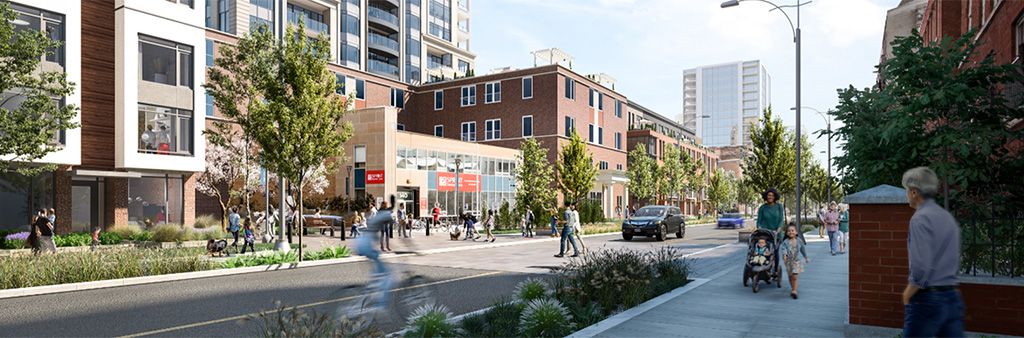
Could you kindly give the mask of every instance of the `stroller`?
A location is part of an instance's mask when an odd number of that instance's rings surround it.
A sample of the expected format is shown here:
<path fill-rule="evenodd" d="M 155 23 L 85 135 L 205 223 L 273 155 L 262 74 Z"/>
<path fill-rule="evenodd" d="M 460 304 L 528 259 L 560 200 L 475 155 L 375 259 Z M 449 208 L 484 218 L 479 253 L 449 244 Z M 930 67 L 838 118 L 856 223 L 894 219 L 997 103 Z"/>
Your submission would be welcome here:
<path fill-rule="evenodd" d="M 776 252 L 778 247 L 775 233 L 769 230 L 763 229 L 757 229 L 750 235 L 748 243 L 748 251 L 745 261 L 745 266 L 743 270 L 743 286 L 750 286 L 752 283 L 752 288 L 754 293 L 758 292 L 759 286 L 762 280 L 771 284 L 774 279 L 778 288 L 781 288 L 781 270 L 779 264 L 779 254 Z M 766 246 L 770 251 L 770 258 L 761 262 L 757 262 L 755 257 L 763 257 L 756 254 L 757 242 L 761 239 L 766 239 Z"/>

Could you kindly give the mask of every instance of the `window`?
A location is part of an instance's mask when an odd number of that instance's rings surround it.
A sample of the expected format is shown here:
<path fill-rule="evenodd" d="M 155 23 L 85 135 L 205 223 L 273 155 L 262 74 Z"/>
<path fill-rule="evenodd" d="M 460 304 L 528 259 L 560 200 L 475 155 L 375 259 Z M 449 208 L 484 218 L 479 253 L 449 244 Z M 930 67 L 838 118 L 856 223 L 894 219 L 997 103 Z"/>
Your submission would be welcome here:
<path fill-rule="evenodd" d="M 573 132 L 575 132 L 575 118 L 567 116 L 565 118 L 565 137 L 571 137 Z"/>
<path fill-rule="evenodd" d="M 494 83 L 487 83 L 485 86 L 485 103 L 491 103 L 500 102 L 501 98 L 501 82 L 496 82 Z"/>
<path fill-rule="evenodd" d="M 213 40 L 206 39 L 206 66 L 209 67 L 213 67 L 214 65 L 214 44 Z"/>
<path fill-rule="evenodd" d="M 213 96 L 212 96 L 207 93 L 206 95 L 205 93 L 206 105 L 206 116 L 214 116 L 214 100 Z"/>
<path fill-rule="evenodd" d="M 420 53 L 420 41 L 411 38 L 407 38 L 406 49 L 407 55 L 418 58 L 421 54 Z"/>
<path fill-rule="evenodd" d="M 466 73 L 468 73 L 470 69 L 470 66 L 468 62 L 459 59 L 458 64 L 458 68 L 459 72 Z"/>
<path fill-rule="evenodd" d="M 622 118 L 622 106 L 621 101 L 617 100 L 615 100 L 615 117 L 620 118 Z"/>
<path fill-rule="evenodd" d="M 566 76 L 565 83 L 565 96 L 566 98 L 571 100 L 575 100 L 575 81 L 567 77 Z"/>
<path fill-rule="evenodd" d="M 341 51 L 340 56 L 342 61 L 348 62 L 358 66 L 360 61 L 359 47 L 352 46 L 347 44 L 341 44 Z"/>
<path fill-rule="evenodd" d="M 182 86 L 191 88 L 192 70 L 192 47 L 165 40 L 139 35 L 139 49 L 142 72 L 142 80 L 176 86 Z"/>
<path fill-rule="evenodd" d="M 523 99 L 528 99 L 533 97 L 532 92 L 533 92 L 532 77 L 522 78 L 522 85 L 523 89 L 522 96 Z"/>
<path fill-rule="evenodd" d="M 501 122 L 499 118 L 495 120 L 487 120 L 485 123 L 485 140 L 496 140 L 501 138 Z"/>
<path fill-rule="evenodd" d="M 616 170 L 622 171 L 623 169 L 623 168 L 622 164 L 617 164 L 616 166 Z"/>
<path fill-rule="evenodd" d="M 595 140 L 595 127 L 593 124 L 589 124 L 589 135 L 588 142 L 593 143 Z"/>
<path fill-rule="evenodd" d="M 218 0 L 218 30 L 229 33 L 231 33 L 229 30 L 229 16 L 230 12 L 228 4 L 228 0 Z"/>
<path fill-rule="evenodd" d="M 354 158 L 355 168 L 366 168 L 366 146 L 354 146 Z"/>
<path fill-rule="evenodd" d="M 1021 58 L 1024 54 L 1024 16 L 1016 21 L 1014 32 L 1015 30 L 1015 39 L 1014 54 L 1017 58 Z"/>
<path fill-rule="evenodd" d="M 443 91 L 434 91 L 434 109 L 437 110 L 442 110 L 443 108 Z"/>
<path fill-rule="evenodd" d="M 391 106 L 401 109 L 404 109 L 404 97 L 405 93 L 404 90 L 399 89 L 395 88 L 391 88 Z"/>
<path fill-rule="evenodd" d="M 65 16 L 60 14 L 28 7 L 22 6 L 18 4 L 3 1 L 8 3 L 17 16 L 16 20 L 24 21 L 25 25 L 12 25 L 15 33 L 26 30 L 40 31 L 50 39 L 54 41 L 65 42 L 64 31 L 64 24 Z M 41 60 L 58 63 L 63 66 L 65 55 L 64 43 L 59 46 L 48 49 L 46 55 L 41 56 Z"/>
<path fill-rule="evenodd" d="M 404 131 L 406 130 L 404 124 L 397 124 L 396 126 L 396 130 L 400 131 Z"/>
<path fill-rule="evenodd" d="M 274 31 L 273 25 L 275 16 L 274 13 L 274 0 L 249 0 L 251 6 L 249 7 L 250 23 L 250 31 L 262 28 L 259 26 L 265 23 L 267 29 L 272 32 Z"/>
<path fill-rule="evenodd" d="M 598 140 L 597 143 L 603 145 L 603 127 L 598 127 L 597 130 L 598 133 L 596 134 L 598 135 L 597 140 Z"/>
<path fill-rule="evenodd" d="M 531 116 L 525 116 L 523 117 L 522 118 L 522 136 L 525 137 L 531 137 L 534 135 L 533 130 L 533 117 Z"/>
<path fill-rule="evenodd" d="M 443 125 L 438 125 L 434 126 L 434 136 L 437 137 L 443 137 Z"/>
<path fill-rule="evenodd" d="M 336 87 L 337 85 L 335 92 L 338 94 L 344 95 L 345 93 L 346 88 L 344 87 L 346 82 L 346 76 L 341 74 L 335 74 L 336 80 Z"/>
<path fill-rule="evenodd" d="M 366 100 L 365 99 L 365 80 L 357 79 L 355 80 L 356 84 L 355 88 L 356 92 L 356 99 Z"/>
<path fill-rule="evenodd" d="M 623 135 L 619 132 L 615 132 L 614 136 L 615 140 L 614 139 L 615 145 L 615 149 L 620 150 L 622 150 L 622 142 L 621 135 Z"/>
<path fill-rule="evenodd" d="M 470 86 L 466 87 L 462 87 L 462 93 L 461 106 L 470 106 L 475 105 L 476 101 L 476 86 Z"/>
<path fill-rule="evenodd" d="M 591 108 L 595 108 L 595 102 L 597 99 L 597 95 L 599 95 L 596 90 L 590 88 L 589 93 L 589 105 Z"/>
<path fill-rule="evenodd" d="M 599 170 L 605 170 L 609 169 L 609 163 L 605 161 L 599 161 Z"/>
<path fill-rule="evenodd" d="M 184 183 L 181 175 L 145 175 L 138 178 L 131 178 L 127 179 L 128 197 L 127 218 L 130 223 L 140 222 L 146 219 L 152 220 L 155 224 L 166 223 L 180 223 L 183 218 Z"/>
<path fill-rule="evenodd" d="M 312 10 L 290 4 L 287 4 L 287 18 L 288 22 L 298 26 L 300 21 L 304 21 L 306 28 L 311 30 L 329 35 L 328 30 L 328 26 L 325 22 L 323 14 Z"/>
<path fill-rule="evenodd" d="M 193 137 L 192 112 L 187 110 L 178 109 L 139 104 L 138 109 L 139 127 L 139 152 L 166 155 L 192 155 L 193 151 L 192 141 Z"/>
<path fill-rule="evenodd" d="M 475 142 L 476 140 L 475 128 L 476 124 L 475 122 L 462 122 L 462 127 L 461 140 L 469 142 Z"/>

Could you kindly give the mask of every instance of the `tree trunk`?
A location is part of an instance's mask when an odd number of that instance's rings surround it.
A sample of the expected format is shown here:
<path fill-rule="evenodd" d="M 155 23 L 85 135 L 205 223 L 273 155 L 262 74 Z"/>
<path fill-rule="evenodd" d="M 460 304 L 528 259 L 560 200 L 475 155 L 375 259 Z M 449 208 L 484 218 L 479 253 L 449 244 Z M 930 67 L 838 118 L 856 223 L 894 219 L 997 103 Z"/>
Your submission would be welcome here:
<path fill-rule="evenodd" d="M 218 201 L 221 207 L 222 211 L 222 216 L 221 220 L 222 226 L 222 231 L 227 232 L 227 208 L 228 208 L 227 204 L 223 202 L 223 198 L 218 191 Z"/>
<path fill-rule="evenodd" d="M 297 206 L 298 216 L 295 221 L 296 227 L 298 233 L 299 245 L 299 249 L 298 260 L 301 262 L 303 259 L 303 246 L 302 242 L 303 234 L 304 220 L 302 211 L 303 207 L 303 182 L 304 178 L 300 176 L 298 183 L 298 194 L 299 198 L 296 202 Z"/>

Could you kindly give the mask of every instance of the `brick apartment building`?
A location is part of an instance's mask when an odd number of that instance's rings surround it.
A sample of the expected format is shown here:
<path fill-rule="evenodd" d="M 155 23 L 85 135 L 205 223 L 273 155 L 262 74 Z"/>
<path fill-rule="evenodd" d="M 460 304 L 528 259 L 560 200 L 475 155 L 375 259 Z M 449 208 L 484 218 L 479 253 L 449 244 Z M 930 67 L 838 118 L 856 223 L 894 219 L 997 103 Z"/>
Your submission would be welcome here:
<path fill-rule="evenodd" d="M 627 132 L 627 148 L 631 151 L 639 147 L 646 150 L 648 155 L 656 159 L 659 165 L 663 164 L 663 157 L 667 147 L 678 146 L 684 151 L 695 161 L 700 160 L 703 165 L 697 173 L 716 173 L 719 167 L 719 155 L 712 150 L 697 145 L 691 141 L 682 141 L 649 129 L 636 129 Z M 666 200 L 658 200 L 657 204 L 665 204 L 676 205 L 687 215 L 698 215 L 707 212 L 715 212 L 706 201 L 706 190 L 690 191 L 683 199 L 676 196 L 670 197 Z M 635 198 L 630 198 L 629 206 L 643 206 L 643 202 Z M 710 174 L 707 179 L 711 178 Z"/>
<path fill-rule="evenodd" d="M 625 168 L 627 155 L 625 145 L 627 122 L 625 118 L 626 97 L 587 76 L 582 75 L 560 65 L 555 64 L 424 85 L 417 87 L 406 108 L 411 114 L 399 114 L 400 129 L 470 142 L 513 148 L 518 148 L 521 141 L 528 137 L 536 138 L 548 151 L 548 161 L 553 164 L 557 162 L 557 156 L 573 131 L 579 133 L 587 143 L 599 172 L 596 184 L 588 197 L 600 201 L 607 217 L 611 217 L 616 207 L 626 205 L 627 196 Z"/>

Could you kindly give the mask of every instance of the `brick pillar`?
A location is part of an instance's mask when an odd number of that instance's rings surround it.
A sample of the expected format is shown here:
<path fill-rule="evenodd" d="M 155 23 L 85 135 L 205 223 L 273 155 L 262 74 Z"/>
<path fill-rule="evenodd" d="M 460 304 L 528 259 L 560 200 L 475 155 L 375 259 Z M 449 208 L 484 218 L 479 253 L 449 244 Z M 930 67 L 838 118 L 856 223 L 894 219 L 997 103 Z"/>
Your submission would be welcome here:
<path fill-rule="evenodd" d="M 196 213 L 196 181 L 199 175 L 199 173 L 185 175 L 183 178 L 183 214 L 182 224 L 190 227 L 194 225 Z"/>
<path fill-rule="evenodd" d="M 104 181 L 104 204 L 105 208 L 104 213 L 104 218 L 105 224 L 101 226 L 108 227 L 118 225 L 123 225 L 128 223 L 128 178 L 106 178 Z"/>
<path fill-rule="evenodd" d="M 55 219 L 55 230 L 57 234 L 62 235 L 71 233 L 72 228 L 71 224 L 72 202 L 72 179 L 70 171 L 71 166 L 59 166 L 54 173 L 55 207 L 56 218 Z M 38 210 L 30 210 L 33 214 Z"/>

